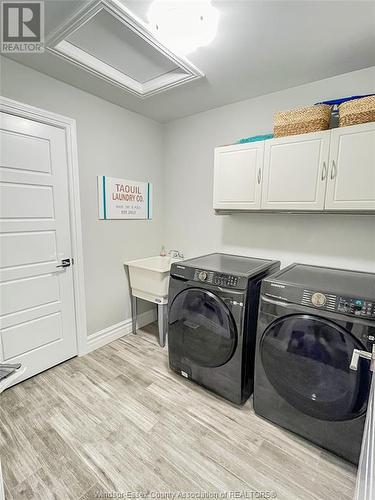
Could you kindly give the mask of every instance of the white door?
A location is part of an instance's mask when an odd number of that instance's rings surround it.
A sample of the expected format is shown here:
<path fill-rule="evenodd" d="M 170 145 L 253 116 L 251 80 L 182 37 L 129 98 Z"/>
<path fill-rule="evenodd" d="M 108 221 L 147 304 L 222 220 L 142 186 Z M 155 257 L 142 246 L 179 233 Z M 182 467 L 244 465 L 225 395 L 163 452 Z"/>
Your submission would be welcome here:
<path fill-rule="evenodd" d="M 366 124 L 344 127 L 332 130 L 331 134 L 330 165 L 327 187 L 326 204 L 326 209 L 345 210 L 375 210 L 375 122 Z"/>
<path fill-rule="evenodd" d="M 77 354 L 72 267 L 58 267 L 63 259 L 71 259 L 71 241 L 69 211 L 66 140 L 64 130 L 12 115 L 0 113 L 0 252 L 0 362 L 20 362 L 28 368 L 22 378 L 27 378 Z"/>
<path fill-rule="evenodd" d="M 215 153 L 214 180 L 214 209 L 232 209 L 245 210 L 260 209 L 261 197 L 261 182 L 263 165 L 264 145 L 263 140 L 259 142 L 216 148 Z"/>
<path fill-rule="evenodd" d="M 323 210 L 326 186 L 329 153 L 330 135 L 329 131 L 273 139 L 265 142 L 265 153 L 261 208 L 276 210 Z"/>

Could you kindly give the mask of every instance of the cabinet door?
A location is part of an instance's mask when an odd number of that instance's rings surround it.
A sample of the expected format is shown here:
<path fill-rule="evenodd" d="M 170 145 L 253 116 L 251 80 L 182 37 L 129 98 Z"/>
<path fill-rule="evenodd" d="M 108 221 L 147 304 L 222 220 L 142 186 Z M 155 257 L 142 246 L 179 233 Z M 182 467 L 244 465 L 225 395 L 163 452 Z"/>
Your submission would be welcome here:
<path fill-rule="evenodd" d="M 214 180 L 214 209 L 234 209 L 243 210 L 260 209 L 261 195 L 261 181 L 263 164 L 264 146 L 264 142 L 260 142 L 216 148 L 215 153 Z"/>
<path fill-rule="evenodd" d="M 344 127 L 332 130 L 331 140 L 329 172 L 327 184 L 326 209 L 341 210 L 375 210 L 375 121 L 367 124 Z"/>
<path fill-rule="evenodd" d="M 262 192 L 262 208 L 276 210 L 323 210 L 326 186 L 330 137 L 330 131 L 293 136 L 265 141 L 264 174 Z"/>

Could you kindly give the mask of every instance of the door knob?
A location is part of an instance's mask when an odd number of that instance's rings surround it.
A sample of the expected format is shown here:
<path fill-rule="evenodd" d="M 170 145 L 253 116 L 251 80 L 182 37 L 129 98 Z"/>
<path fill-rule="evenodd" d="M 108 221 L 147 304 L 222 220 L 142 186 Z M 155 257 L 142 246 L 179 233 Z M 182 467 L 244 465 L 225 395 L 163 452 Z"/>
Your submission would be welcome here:
<path fill-rule="evenodd" d="M 65 268 L 70 266 L 71 264 L 71 259 L 69 258 L 67 259 L 63 259 L 61 260 L 61 264 L 56 266 L 58 268 Z"/>
<path fill-rule="evenodd" d="M 370 352 L 357 349 L 354 349 L 353 352 L 351 361 L 350 365 L 350 369 L 357 371 L 358 367 L 359 358 L 364 358 L 369 360 L 372 361 L 370 369 L 374 372 L 374 365 L 373 361 L 375 358 L 373 358 L 373 354 Z"/>

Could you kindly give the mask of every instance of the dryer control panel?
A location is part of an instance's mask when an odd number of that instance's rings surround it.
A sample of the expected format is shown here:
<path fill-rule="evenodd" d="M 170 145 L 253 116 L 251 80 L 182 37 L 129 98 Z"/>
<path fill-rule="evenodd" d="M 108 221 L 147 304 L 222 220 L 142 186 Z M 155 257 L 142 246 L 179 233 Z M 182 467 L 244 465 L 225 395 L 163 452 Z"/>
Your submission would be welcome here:
<path fill-rule="evenodd" d="M 371 318 L 375 318 L 375 303 L 368 300 L 362 298 L 342 297 L 338 297 L 337 311 L 362 317 Z"/>
<path fill-rule="evenodd" d="M 308 290 L 304 289 L 301 301 L 301 305 L 313 306 L 319 309 L 351 315 L 368 319 L 375 319 L 375 302 L 364 298 L 340 296 L 333 294 L 324 292 Z"/>
<path fill-rule="evenodd" d="M 240 283 L 240 278 L 237 276 L 209 271 L 197 269 L 195 269 L 194 275 L 193 279 L 199 281 L 226 288 L 236 288 Z"/>
<path fill-rule="evenodd" d="M 183 265 L 184 263 L 172 263 L 171 272 L 171 277 L 172 277 L 186 281 L 193 281 L 213 286 L 214 287 L 219 287 L 229 289 L 241 290 L 242 291 L 248 289 L 249 280 L 247 276 L 236 275 L 199 268 L 196 268 Z"/>

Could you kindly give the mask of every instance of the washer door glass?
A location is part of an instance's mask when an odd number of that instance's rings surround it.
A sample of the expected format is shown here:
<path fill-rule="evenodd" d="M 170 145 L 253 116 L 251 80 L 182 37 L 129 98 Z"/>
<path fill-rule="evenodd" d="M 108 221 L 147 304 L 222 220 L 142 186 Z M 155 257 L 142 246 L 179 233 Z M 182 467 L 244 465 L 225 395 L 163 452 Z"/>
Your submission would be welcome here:
<path fill-rule="evenodd" d="M 365 413 L 370 383 L 370 373 L 367 362 L 361 359 L 357 371 L 350 370 L 350 365 L 353 349 L 363 349 L 363 345 L 347 330 L 334 323 L 319 317 L 308 315 L 292 315 L 278 319 L 267 328 L 262 337 L 260 345 L 261 360 L 268 379 L 279 394 L 291 405 L 307 415 L 324 420 L 335 421 L 352 419 Z"/>
<path fill-rule="evenodd" d="M 232 356 L 236 346 L 237 336 L 236 326 L 231 313 L 223 301 L 211 292 L 197 288 L 192 288 L 180 292 L 175 298 L 171 305 L 169 313 L 169 327 L 168 338 L 169 348 L 182 357 L 190 360 L 201 366 L 208 367 L 217 367 L 227 363 Z"/>

